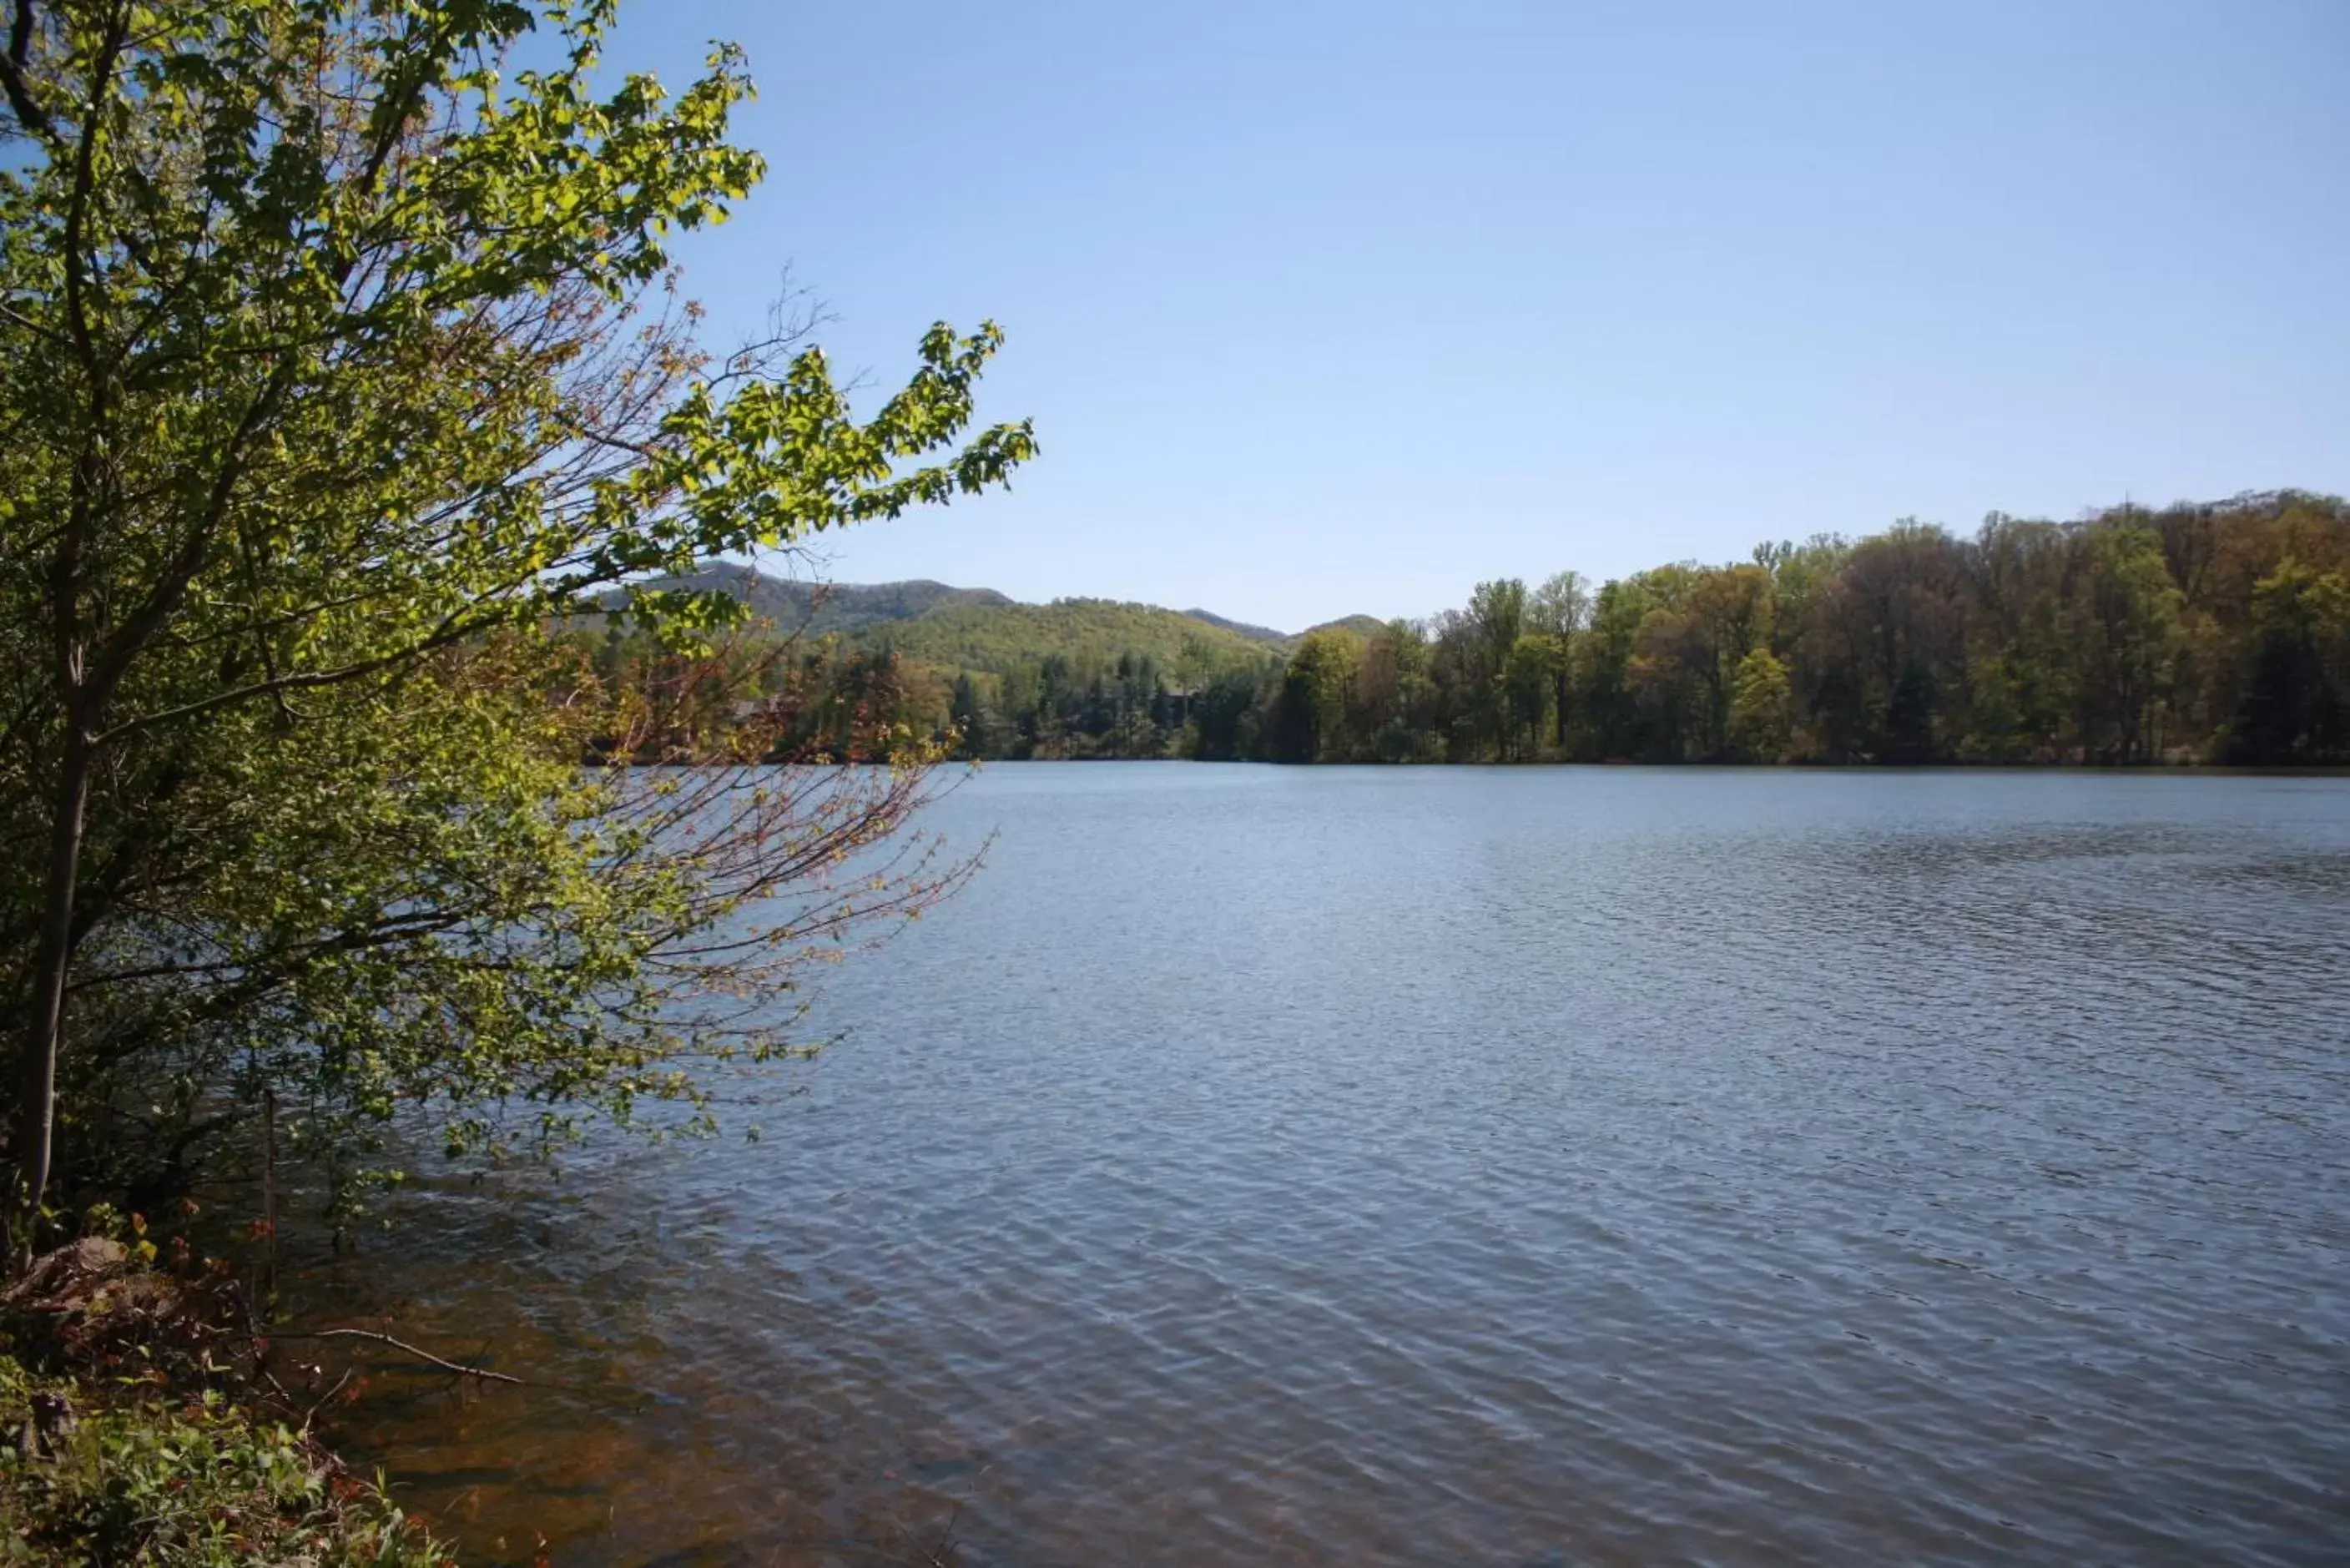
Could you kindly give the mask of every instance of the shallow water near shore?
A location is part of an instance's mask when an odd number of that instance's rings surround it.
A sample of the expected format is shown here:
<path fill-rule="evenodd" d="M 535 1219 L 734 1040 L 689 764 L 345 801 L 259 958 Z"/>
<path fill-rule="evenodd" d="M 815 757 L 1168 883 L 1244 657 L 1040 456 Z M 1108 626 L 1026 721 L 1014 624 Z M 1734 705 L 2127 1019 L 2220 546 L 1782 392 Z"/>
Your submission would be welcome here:
<path fill-rule="evenodd" d="M 971 888 L 886 949 L 824 971 L 811 1030 L 847 1035 L 816 1063 L 743 1083 L 764 1137 L 649 1150 L 607 1139 L 559 1182 L 425 1185 L 396 1205 L 401 1229 L 290 1282 L 307 1311 L 390 1313 L 398 1333 L 541 1384 L 462 1396 L 439 1378 L 380 1370 L 335 1436 L 474 1553 L 526 1562 L 543 1534 L 556 1563 L 920 1563 L 950 1539 L 965 1564 L 2076 1562 L 2322 1563 L 2350 1554 L 2350 780 L 2076 774 L 1260 768 L 1130 763 L 1000 765 L 943 802 L 930 823 L 967 846 L 1000 835 Z"/>

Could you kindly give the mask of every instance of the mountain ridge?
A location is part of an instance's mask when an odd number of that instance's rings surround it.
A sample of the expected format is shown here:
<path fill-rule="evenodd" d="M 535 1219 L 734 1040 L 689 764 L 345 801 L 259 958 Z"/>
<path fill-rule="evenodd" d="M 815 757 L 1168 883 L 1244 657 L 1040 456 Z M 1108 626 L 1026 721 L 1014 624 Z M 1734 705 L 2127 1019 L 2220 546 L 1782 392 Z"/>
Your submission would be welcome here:
<path fill-rule="evenodd" d="M 1114 609 L 1180 618 L 1274 652 L 1285 652 L 1312 632 L 1333 628 L 1365 637 L 1383 624 L 1375 618 L 1357 614 L 1323 622 L 1294 633 L 1228 618 L 1202 608 L 1175 609 L 1151 604 L 1087 596 L 1036 602 L 1018 600 L 993 588 L 957 587 L 924 577 L 876 583 L 817 583 L 771 575 L 749 564 L 713 559 L 687 573 L 647 578 L 633 586 L 642 588 L 722 591 L 742 599 L 780 633 L 819 637 L 833 634 L 889 636 L 877 628 L 908 625 L 939 615 L 952 617 L 961 612 Z"/>

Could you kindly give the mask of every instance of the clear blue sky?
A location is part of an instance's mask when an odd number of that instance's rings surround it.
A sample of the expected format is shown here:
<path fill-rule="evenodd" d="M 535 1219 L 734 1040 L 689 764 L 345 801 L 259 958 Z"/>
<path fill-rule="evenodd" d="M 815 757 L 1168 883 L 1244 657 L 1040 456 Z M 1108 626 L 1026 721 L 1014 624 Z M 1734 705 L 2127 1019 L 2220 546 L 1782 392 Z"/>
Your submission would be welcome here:
<path fill-rule="evenodd" d="M 1870 530 L 1909 514 L 1970 531 L 1988 509 L 2061 517 L 2129 495 L 2147 503 L 2276 486 L 2350 488 L 2350 0 L 1950 0 L 1950 4 L 1187 3 L 723 5 L 633 0 L 610 59 L 681 81 L 709 36 L 743 43 L 763 91 L 739 125 L 772 172 L 737 220 L 688 249 L 689 284 L 723 329 L 758 317 L 786 265 L 837 313 L 824 337 L 840 366 L 900 378 L 927 323 L 998 318 L 1011 340 L 989 384 L 989 416 L 1035 415 L 1045 452 L 1010 495 L 840 536 L 830 566 L 840 581 L 928 576 L 1034 598 L 1091 594 L 1193 607 L 1289 628 L 1347 613 L 1421 614 L 1459 601 L 1477 578 L 1575 568 L 1606 577 L 1671 559 L 1742 559 L 1759 539 Z"/>

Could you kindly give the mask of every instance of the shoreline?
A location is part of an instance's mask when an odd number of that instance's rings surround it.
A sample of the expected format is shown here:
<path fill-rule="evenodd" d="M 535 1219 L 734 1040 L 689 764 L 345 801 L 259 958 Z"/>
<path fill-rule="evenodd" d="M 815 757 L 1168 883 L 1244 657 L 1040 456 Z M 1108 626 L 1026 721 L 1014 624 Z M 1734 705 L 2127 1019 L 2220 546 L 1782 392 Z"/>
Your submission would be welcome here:
<path fill-rule="evenodd" d="M 452 1552 L 317 1436 L 312 1422 L 351 1382 L 348 1374 L 323 1393 L 291 1394 L 267 1366 L 267 1336 L 232 1323 L 243 1297 L 216 1259 L 184 1272 L 160 1267 L 140 1225 L 137 1249 L 93 1235 L 42 1254 L 0 1298 L 0 1552 L 11 1561 L 208 1563 L 249 1559 L 376 1568 L 449 1568 Z"/>

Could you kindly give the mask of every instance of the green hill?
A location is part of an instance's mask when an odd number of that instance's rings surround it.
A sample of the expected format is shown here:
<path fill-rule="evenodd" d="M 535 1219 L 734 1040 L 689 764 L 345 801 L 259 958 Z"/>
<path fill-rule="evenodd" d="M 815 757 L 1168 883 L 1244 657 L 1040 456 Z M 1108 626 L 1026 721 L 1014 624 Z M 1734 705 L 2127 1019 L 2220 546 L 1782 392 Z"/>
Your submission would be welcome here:
<path fill-rule="evenodd" d="M 960 588 L 925 579 L 870 585 L 819 584 L 772 576 L 746 565 L 712 560 L 687 574 L 646 579 L 643 587 L 659 589 L 683 588 L 723 591 L 748 602 L 754 614 L 781 635 L 822 636 L 831 633 L 856 633 L 874 626 L 911 620 L 945 607 L 1010 607 L 1014 600 L 992 589 Z"/>
<path fill-rule="evenodd" d="M 1292 652 L 1304 637 L 1321 630 L 1340 630 L 1367 640 L 1384 629 L 1386 623 L 1374 617 L 1357 614 L 1318 624 L 1298 633 L 1285 633 L 1270 628 L 1235 621 L 1203 609 L 1191 608 L 1180 614 L 1286 654 Z"/>
<path fill-rule="evenodd" d="M 820 585 L 770 576 L 744 563 L 712 560 L 685 574 L 646 580 L 646 587 L 717 590 L 743 599 L 771 634 L 862 653 L 893 652 L 903 663 L 915 684 L 940 702 L 959 676 L 970 674 L 991 697 L 1047 679 L 1087 685 L 1107 679 L 1171 693 L 1197 692 L 1227 675 L 1260 680 L 1274 672 L 1303 637 L 1195 609 L 1180 611 L 1138 603 L 1080 597 L 1042 604 L 1019 603 L 994 589 L 957 587 L 933 581 Z M 1357 615 L 1325 625 L 1367 637 L 1382 623 Z M 601 617 L 581 619 L 576 629 L 596 631 Z"/>
<path fill-rule="evenodd" d="M 714 589 L 742 598 L 775 634 L 816 639 L 837 635 L 852 647 L 876 651 L 883 648 L 943 672 L 969 671 L 995 675 L 1056 657 L 1084 668 L 1112 665 L 1122 656 L 1149 659 L 1178 684 L 1197 684 L 1232 669 L 1267 663 L 1292 649 L 1302 635 L 1238 621 L 1199 608 L 1179 611 L 1142 604 L 1094 598 L 1067 598 L 1043 605 L 1020 603 L 993 589 L 957 587 L 930 580 L 820 585 L 771 576 L 744 564 L 712 559 L 687 574 L 647 579 L 647 587 Z M 1382 624 L 1370 617 L 1357 616 L 1325 624 L 1367 637 Z"/>
<path fill-rule="evenodd" d="M 1282 644 L 1291 640 L 1290 635 L 1272 628 L 1230 619 L 1201 608 L 1195 607 L 1180 612 L 1184 616 L 1261 643 Z"/>
<path fill-rule="evenodd" d="M 1237 665 L 1263 663 L 1277 656 L 1277 647 L 1190 615 L 1149 606 L 1098 599 L 1065 599 L 1047 604 L 947 602 L 909 619 L 871 624 L 856 632 L 851 640 L 868 649 L 891 648 L 902 657 L 945 670 L 1003 674 L 1017 666 L 1058 657 L 1080 667 L 1110 664 L 1123 655 L 1149 659 L 1179 682 L 1200 681 Z"/>
<path fill-rule="evenodd" d="M 945 741 L 966 756 L 1018 758 L 1235 756 L 1253 749 L 1265 695 L 1280 688 L 1282 667 L 1304 637 L 1209 613 L 1084 597 L 1028 605 L 990 589 L 960 588 L 931 580 L 822 586 L 769 576 L 746 564 L 713 560 L 679 576 L 647 579 L 646 587 L 723 592 L 745 602 L 768 635 L 796 640 L 789 668 L 816 673 L 814 701 L 795 700 L 808 740 L 852 752 L 858 742 L 852 726 L 884 704 L 891 726 Z M 1383 623 L 1357 615 L 1315 628 L 1368 637 Z M 629 659 L 634 639 L 599 640 L 600 659 Z M 600 630 L 583 617 L 577 631 Z"/>
<path fill-rule="evenodd" d="M 1357 614 L 1317 625 L 1296 636 L 1282 639 L 1284 649 L 1292 649 L 1305 636 L 1315 631 L 1327 630 L 1343 631 L 1367 640 L 1384 630 L 1387 623 L 1368 615 Z"/>

